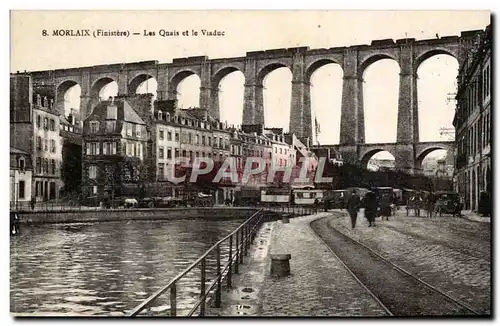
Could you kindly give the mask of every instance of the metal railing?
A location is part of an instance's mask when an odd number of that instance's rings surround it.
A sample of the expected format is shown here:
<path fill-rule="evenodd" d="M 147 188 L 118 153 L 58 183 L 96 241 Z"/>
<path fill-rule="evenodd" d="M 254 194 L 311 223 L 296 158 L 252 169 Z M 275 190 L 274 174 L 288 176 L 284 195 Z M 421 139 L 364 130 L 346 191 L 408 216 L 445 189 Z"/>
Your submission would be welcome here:
<path fill-rule="evenodd" d="M 239 272 L 239 265 L 243 263 L 243 257 L 247 255 L 249 247 L 262 223 L 269 221 L 270 215 L 260 210 L 255 213 L 230 234 L 219 241 L 209 249 L 199 258 L 162 288 L 157 291 L 136 307 L 129 313 L 128 317 L 134 317 L 138 315 L 146 309 L 158 298 L 167 291 L 170 291 L 170 316 L 177 316 L 177 294 L 180 281 L 189 273 L 199 266 L 200 269 L 199 286 L 199 297 L 194 306 L 190 310 L 187 316 L 192 316 L 199 308 L 199 315 L 204 317 L 206 308 L 207 300 L 211 295 L 215 294 L 215 307 L 219 308 L 221 303 L 221 289 L 224 278 L 229 288 L 232 286 L 232 275 Z M 213 280 L 207 285 L 207 270 L 208 256 L 215 253 L 216 259 L 216 274 Z M 221 248 L 224 244 L 228 244 L 228 260 L 224 266 L 221 261 Z"/>
<path fill-rule="evenodd" d="M 305 215 L 317 212 L 316 208 L 282 206 L 284 207 L 274 207 L 262 208 L 251 216 L 234 231 L 219 241 L 188 267 L 180 273 L 166 285 L 153 294 L 140 304 L 133 309 L 128 315 L 130 317 L 136 317 L 150 307 L 152 303 L 166 292 L 170 292 L 169 300 L 170 300 L 169 312 L 172 317 L 177 316 L 177 302 L 179 289 L 181 281 L 190 272 L 199 267 L 199 288 L 198 299 L 192 308 L 188 312 L 187 316 L 191 316 L 199 309 L 199 316 L 204 316 L 206 311 L 207 299 L 211 298 L 215 296 L 214 304 L 216 309 L 221 307 L 221 290 L 224 280 L 229 289 L 232 285 L 232 276 L 239 273 L 239 265 L 243 263 L 243 257 L 248 255 L 249 248 L 262 224 L 271 220 L 272 215 L 268 214 L 270 212 L 287 212 L 294 215 Z M 215 274 L 212 281 L 209 281 L 207 275 L 208 271 L 209 256 L 215 254 Z M 223 263 L 221 257 L 222 246 L 225 246 L 228 252 L 227 261 Z"/>

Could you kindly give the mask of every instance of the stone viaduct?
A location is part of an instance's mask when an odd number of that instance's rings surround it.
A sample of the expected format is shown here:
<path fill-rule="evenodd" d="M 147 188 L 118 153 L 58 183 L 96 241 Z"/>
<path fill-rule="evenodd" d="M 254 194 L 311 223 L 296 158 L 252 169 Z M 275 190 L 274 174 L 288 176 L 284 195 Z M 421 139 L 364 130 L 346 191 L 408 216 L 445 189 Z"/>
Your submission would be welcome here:
<path fill-rule="evenodd" d="M 292 93 L 289 130 L 303 140 L 312 138 L 310 79 L 315 70 L 326 64 L 333 63 L 339 64 L 343 70 L 343 81 L 341 113 L 340 145 L 332 146 L 339 150 L 347 161 L 365 160 L 365 156 L 377 150 L 390 150 L 395 157 L 397 168 L 415 169 L 420 154 L 427 151 L 419 141 L 418 128 L 417 69 L 424 60 L 438 54 L 449 54 L 456 58 L 460 65 L 465 59 L 469 49 L 482 31 L 465 31 L 459 35 L 426 40 L 417 40 L 409 38 L 395 40 L 389 39 L 375 40 L 369 45 L 360 45 L 322 49 L 311 49 L 304 47 L 249 52 L 243 57 L 212 59 L 202 56 L 175 59 L 170 63 L 161 63 L 150 61 L 32 72 L 34 85 L 53 85 L 56 108 L 64 112 L 64 94 L 71 87 L 79 83 L 81 90 L 80 110 L 82 118 L 86 117 L 98 100 L 100 90 L 110 82 L 117 81 L 119 94 L 134 94 L 141 83 L 150 78 L 155 78 L 158 84 L 157 99 L 177 99 L 177 86 L 185 77 L 195 74 L 201 78 L 200 107 L 208 108 L 212 116 L 219 118 L 219 83 L 229 73 L 240 71 L 245 75 L 244 95 L 243 124 L 264 123 L 263 81 L 267 74 L 280 67 L 288 67 L 292 73 Z M 400 68 L 397 134 L 397 144 L 380 144 L 377 149 L 364 143 L 363 73 L 370 64 L 385 58 L 396 60 Z M 431 143 L 428 148 L 449 148 L 451 144 Z"/>

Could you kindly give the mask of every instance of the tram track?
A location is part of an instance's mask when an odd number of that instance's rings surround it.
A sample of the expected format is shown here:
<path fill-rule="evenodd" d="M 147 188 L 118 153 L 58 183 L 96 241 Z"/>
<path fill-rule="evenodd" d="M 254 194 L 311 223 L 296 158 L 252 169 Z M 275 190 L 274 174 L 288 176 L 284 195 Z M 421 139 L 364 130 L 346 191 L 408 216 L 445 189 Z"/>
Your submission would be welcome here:
<path fill-rule="evenodd" d="M 389 315 L 398 316 L 477 316 L 483 315 L 464 303 L 452 297 L 391 262 L 370 248 L 339 231 L 330 225 L 328 216 L 311 222 L 310 226 L 316 234 L 330 249 L 352 275 L 384 309 Z"/>

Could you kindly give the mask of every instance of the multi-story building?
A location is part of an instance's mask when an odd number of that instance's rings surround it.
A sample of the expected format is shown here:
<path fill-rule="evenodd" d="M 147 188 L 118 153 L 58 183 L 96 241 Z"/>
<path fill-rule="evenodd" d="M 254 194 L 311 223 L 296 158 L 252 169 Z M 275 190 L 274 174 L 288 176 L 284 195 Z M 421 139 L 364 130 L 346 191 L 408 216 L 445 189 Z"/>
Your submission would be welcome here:
<path fill-rule="evenodd" d="M 11 191 L 10 196 L 11 206 L 15 206 L 31 201 L 32 173 L 31 158 L 28 152 L 16 148 L 10 147 L 10 187 Z"/>
<path fill-rule="evenodd" d="M 469 53 L 467 59 L 459 68 L 457 97 L 457 106 L 453 124 L 456 130 L 456 138 L 455 143 L 457 150 L 454 181 L 455 190 L 464 198 L 465 209 L 478 210 L 479 192 L 486 191 L 492 194 L 491 161 L 491 137 L 492 133 L 491 102 L 492 97 L 491 88 L 491 56 L 492 34 L 491 25 L 486 28 L 484 33 L 479 36 L 475 45 Z"/>
<path fill-rule="evenodd" d="M 82 191 L 87 197 L 112 198 L 116 196 L 131 195 L 127 192 L 137 193 L 141 182 L 148 180 L 147 171 L 144 161 L 146 155 L 145 150 L 147 146 L 147 137 L 146 124 L 136 111 L 143 108 L 135 108 L 132 102 L 128 101 L 126 97 L 119 97 L 98 103 L 90 114 L 83 122 L 83 135 Z"/>
<path fill-rule="evenodd" d="M 11 79 L 11 106 L 10 110 L 11 146 L 30 154 L 31 165 L 33 168 L 32 189 L 37 201 L 49 200 L 58 198 L 60 190 L 63 185 L 61 180 L 60 169 L 62 160 L 59 115 L 54 105 L 54 96 L 51 92 L 51 85 L 33 85 L 30 74 L 12 74 Z"/>

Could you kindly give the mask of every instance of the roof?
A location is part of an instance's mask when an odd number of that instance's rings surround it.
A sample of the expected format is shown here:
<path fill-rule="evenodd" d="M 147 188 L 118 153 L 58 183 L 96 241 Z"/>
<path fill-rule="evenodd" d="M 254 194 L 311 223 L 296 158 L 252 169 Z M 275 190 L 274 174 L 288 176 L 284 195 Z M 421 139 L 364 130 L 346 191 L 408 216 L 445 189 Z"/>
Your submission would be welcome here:
<path fill-rule="evenodd" d="M 127 101 L 125 100 L 122 105 L 123 105 L 123 120 L 127 122 L 135 123 L 140 124 L 145 124 L 145 123 Z"/>
<path fill-rule="evenodd" d="M 20 154 L 29 155 L 29 153 L 27 153 L 27 152 L 20 149 L 14 147 L 10 147 L 10 153 L 13 154 Z"/>

